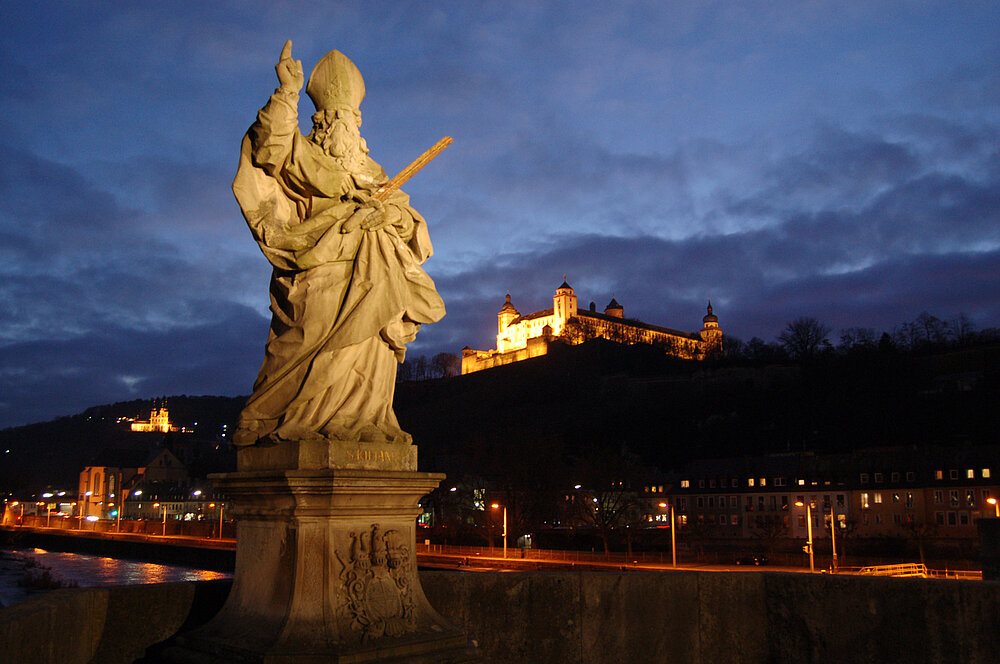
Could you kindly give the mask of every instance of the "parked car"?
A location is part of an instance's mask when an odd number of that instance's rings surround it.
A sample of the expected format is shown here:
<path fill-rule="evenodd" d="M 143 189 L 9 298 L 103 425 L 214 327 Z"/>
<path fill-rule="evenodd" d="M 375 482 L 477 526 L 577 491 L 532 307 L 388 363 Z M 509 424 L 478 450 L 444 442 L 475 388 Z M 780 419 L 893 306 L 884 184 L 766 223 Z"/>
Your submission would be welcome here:
<path fill-rule="evenodd" d="M 736 565 L 745 565 L 762 566 L 768 564 L 768 559 L 765 555 L 759 554 L 752 554 L 750 555 L 746 555 L 741 557 L 736 560 Z"/>

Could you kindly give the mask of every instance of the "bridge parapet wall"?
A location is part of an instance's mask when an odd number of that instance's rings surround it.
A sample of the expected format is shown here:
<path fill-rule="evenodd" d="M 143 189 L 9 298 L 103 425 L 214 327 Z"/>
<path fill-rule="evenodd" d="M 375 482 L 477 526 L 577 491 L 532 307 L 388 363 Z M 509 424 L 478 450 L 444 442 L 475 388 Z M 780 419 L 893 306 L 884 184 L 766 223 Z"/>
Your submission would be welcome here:
<path fill-rule="evenodd" d="M 775 573 L 647 572 L 534 572 L 516 573 L 427 571 L 420 574 L 425 592 L 435 609 L 464 626 L 481 647 L 484 663 L 509 664 L 556 662 L 571 664 L 644 661 L 729 662 L 736 664 L 769 664 L 773 662 L 868 664 L 895 663 L 968 664 L 1000 661 L 1000 582 L 910 579 Z M 145 649 L 177 632 L 204 622 L 221 606 L 229 586 L 222 582 L 60 590 L 0 611 L 0 662 L 77 664 L 134 662 Z"/>

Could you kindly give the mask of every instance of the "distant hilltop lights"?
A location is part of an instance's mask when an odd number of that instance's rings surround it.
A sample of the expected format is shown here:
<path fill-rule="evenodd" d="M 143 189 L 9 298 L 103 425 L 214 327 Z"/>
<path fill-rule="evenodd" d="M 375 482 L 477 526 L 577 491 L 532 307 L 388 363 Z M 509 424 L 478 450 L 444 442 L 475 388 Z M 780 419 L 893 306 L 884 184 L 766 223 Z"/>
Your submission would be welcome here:
<path fill-rule="evenodd" d="M 701 360 L 722 351 L 722 332 L 709 301 L 701 331 L 689 333 L 624 318 L 624 308 L 613 297 L 602 313 L 596 311 L 596 304 L 592 301 L 588 310 L 579 310 L 573 288 L 565 281 L 555 291 L 552 308 L 521 316 L 514 306 L 508 293 L 498 315 L 497 348 L 485 351 L 463 348 L 462 373 L 466 374 L 547 354 L 552 340 L 576 345 L 592 339 L 601 338 L 624 344 L 642 343 L 662 347 L 666 354 L 685 359 Z"/>

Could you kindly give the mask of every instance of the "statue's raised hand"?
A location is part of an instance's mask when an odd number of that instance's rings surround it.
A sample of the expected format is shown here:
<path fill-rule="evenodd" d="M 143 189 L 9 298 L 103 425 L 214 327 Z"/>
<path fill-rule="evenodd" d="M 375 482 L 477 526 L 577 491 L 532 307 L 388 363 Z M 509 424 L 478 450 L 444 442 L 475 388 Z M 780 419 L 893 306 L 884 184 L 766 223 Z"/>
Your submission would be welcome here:
<path fill-rule="evenodd" d="M 279 60 L 275 67 L 281 88 L 288 91 L 297 92 L 301 89 L 304 81 L 304 76 L 301 61 L 292 59 L 291 54 L 292 43 L 289 39 L 284 46 Z"/>

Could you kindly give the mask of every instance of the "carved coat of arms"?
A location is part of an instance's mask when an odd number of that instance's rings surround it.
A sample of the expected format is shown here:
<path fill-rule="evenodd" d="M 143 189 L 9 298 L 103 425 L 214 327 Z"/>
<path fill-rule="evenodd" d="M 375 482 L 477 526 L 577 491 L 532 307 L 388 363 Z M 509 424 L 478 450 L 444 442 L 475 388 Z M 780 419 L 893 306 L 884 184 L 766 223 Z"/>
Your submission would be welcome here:
<path fill-rule="evenodd" d="M 397 530 L 381 531 L 378 524 L 373 524 L 369 530 L 349 533 L 351 550 L 345 557 L 340 550 L 335 553 L 341 564 L 341 591 L 344 600 L 340 604 L 344 618 L 349 621 L 352 629 L 360 634 L 362 642 L 386 636 L 400 636 L 415 629 L 415 611 L 410 584 L 413 571 L 408 548 Z"/>

